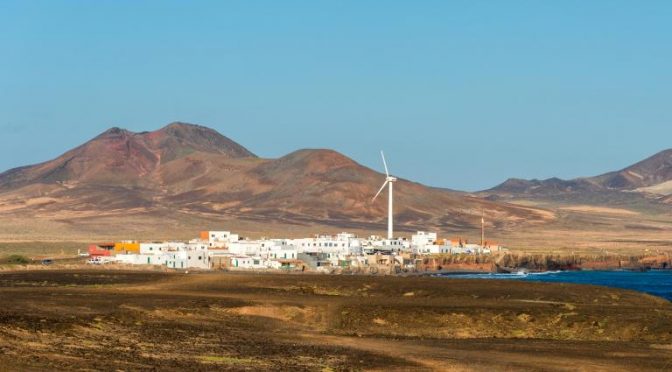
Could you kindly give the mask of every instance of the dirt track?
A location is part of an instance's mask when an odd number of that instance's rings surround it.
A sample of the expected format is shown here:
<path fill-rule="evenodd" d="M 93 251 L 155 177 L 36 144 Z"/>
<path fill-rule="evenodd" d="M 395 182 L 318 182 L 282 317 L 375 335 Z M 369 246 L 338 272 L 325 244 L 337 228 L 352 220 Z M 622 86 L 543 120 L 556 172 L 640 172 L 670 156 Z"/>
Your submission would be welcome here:
<path fill-rule="evenodd" d="M 574 285 L 422 278 L 260 274 L 174 274 L 101 270 L 81 271 L 0 272 L 0 370 L 88 369 L 103 370 L 408 370 L 663 370 L 672 368 L 672 303 L 630 291 Z"/>

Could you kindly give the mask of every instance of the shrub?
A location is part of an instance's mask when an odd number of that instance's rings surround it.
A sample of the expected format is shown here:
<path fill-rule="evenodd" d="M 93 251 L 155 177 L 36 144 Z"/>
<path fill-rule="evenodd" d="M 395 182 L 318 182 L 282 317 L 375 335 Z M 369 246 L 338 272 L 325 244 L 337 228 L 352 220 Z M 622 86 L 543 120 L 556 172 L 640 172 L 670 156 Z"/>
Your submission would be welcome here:
<path fill-rule="evenodd" d="M 31 260 L 24 256 L 22 255 L 15 254 L 8 256 L 5 260 L 7 263 L 12 264 L 16 264 L 23 265 L 27 264 L 31 262 Z"/>

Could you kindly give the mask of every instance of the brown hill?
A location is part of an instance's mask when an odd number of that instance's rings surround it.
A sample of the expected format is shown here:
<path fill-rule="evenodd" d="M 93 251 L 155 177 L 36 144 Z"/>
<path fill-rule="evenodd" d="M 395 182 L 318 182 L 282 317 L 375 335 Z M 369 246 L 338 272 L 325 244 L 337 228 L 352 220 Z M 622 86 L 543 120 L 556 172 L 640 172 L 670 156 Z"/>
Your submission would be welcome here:
<path fill-rule="evenodd" d="M 487 191 L 493 191 L 500 194 L 521 195 L 544 195 L 564 193 L 584 192 L 593 191 L 598 191 L 602 188 L 585 179 L 568 180 L 564 180 L 557 178 L 551 178 L 544 180 L 539 180 L 535 179 L 531 180 L 518 179 L 512 178 L 492 189 Z"/>
<path fill-rule="evenodd" d="M 257 157 L 243 147 L 209 128 L 181 123 L 173 123 L 159 130 L 152 132 L 135 133 L 119 128 L 111 128 L 88 142 L 50 161 L 32 166 L 18 168 L 0 174 L 0 189 L 10 189 L 32 184 L 74 183 L 95 184 L 110 186 L 126 186 L 153 185 L 157 183 L 155 172 L 164 164 L 187 156 L 193 153 L 207 153 L 220 155 L 229 158 Z"/>
<path fill-rule="evenodd" d="M 642 161 L 618 171 L 607 173 L 599 176 L 566 180 L 555 178 L 543 180 L 533 180 L 511 179 L 489 190 L 482 192 L 489 195 L 559 199 L 563 197 L 571 197 L 583 200 L 598 199 L 602 202 L 614 199 L 622 200 L 629 198 L 622 192 L 626 192 L 634 199 L 642 199 L 641 195 L 631 193 L 631 191 L 638 191 L 649 194 L 660 195 L 672 194 L 672 149 L 660 152 Z"/>
<path fill-rule="evenodd" d="M 655 186 L 672 180 L 672 148 L 658 153 L 644 160 L 622 170 L 608 173 L 603 175 L 591 178 L 591 181 L 604 187 L 613 189 L 624 190 L 632 190 L 640 188 Z"/>
<path fill-rule="evenodd" d="M 154 132 L 135 133 L 117 128 L 110 129 L 86 143 L 48 162 L 0 173 L 0 218 L 25 217 L 37 222 L 33 230 L 45 237 L 54 234 L 44 226 L 66 225 L 88 236 L 109 235 L 111 231 L 136 231 L 144 235 L 170 235 L 174 232 L 204 228 L 240 226 L 248 231 L 266 232 L 276 224 L 284 226 L 329 226 L 359 230 L 375 230 L 384 228 L 386 205 L 383 197 L 372 204 L 371 199 L 384 179 L 383 175 L 361 165 L 341 154 L 330 150 L 300 150 L 277 159 L 262 159 L 231 140 L 208 128 L 182 123 L 175 123 Z M 475 228 L 480 222 L 481 210 L 487 210 L 492 224 L 503 227 L 542 222 L 553 218 L 553 214 L 542 210 L 489 201 L 456 192 L 428 187 L 400 179 L 395 188 L 395 212 L 398 230 L 409 231 L 418 228 L 455 230 Z"/>

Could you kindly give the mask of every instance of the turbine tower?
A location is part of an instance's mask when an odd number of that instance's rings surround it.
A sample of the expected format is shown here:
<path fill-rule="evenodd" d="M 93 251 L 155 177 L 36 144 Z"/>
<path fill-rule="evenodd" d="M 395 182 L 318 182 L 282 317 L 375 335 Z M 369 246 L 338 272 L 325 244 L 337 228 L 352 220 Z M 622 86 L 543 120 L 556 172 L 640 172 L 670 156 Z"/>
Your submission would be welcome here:
<path fill-rule="evenodd" d="M 384 155 L 383 151 L 381 151 L 381 155 L 383 163 L 385 170 L 386 178 L 383 184 L 377 194 L 373 197 L 372 201 L 375 201 L 380 194 L 386 186 L 389 186 L 388 197 L 388 232 L 387 239 L 393 239 L 393 183 L 397 181 L 397 178 L 390 176 Z"/>
<path fill-rule="evenodd" d="M 484 210 L 482 210 L 481 227 L 481 247 L 484 248 L 485 248 L 485 223 L 484 214 Z"/>

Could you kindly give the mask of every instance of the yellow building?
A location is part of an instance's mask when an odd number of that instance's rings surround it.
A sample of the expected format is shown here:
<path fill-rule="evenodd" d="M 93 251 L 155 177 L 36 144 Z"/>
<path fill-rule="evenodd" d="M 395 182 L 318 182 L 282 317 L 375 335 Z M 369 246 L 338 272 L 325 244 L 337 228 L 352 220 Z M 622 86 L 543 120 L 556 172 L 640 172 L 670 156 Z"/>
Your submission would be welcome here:
<path fill-rule="evenodd" d="M 117 254 L 123 254 L 134 253 L 139 254 L 140 252 L 140 244 L 137 242 L 118 242 L 114 244 L 114 253 Z"/>

